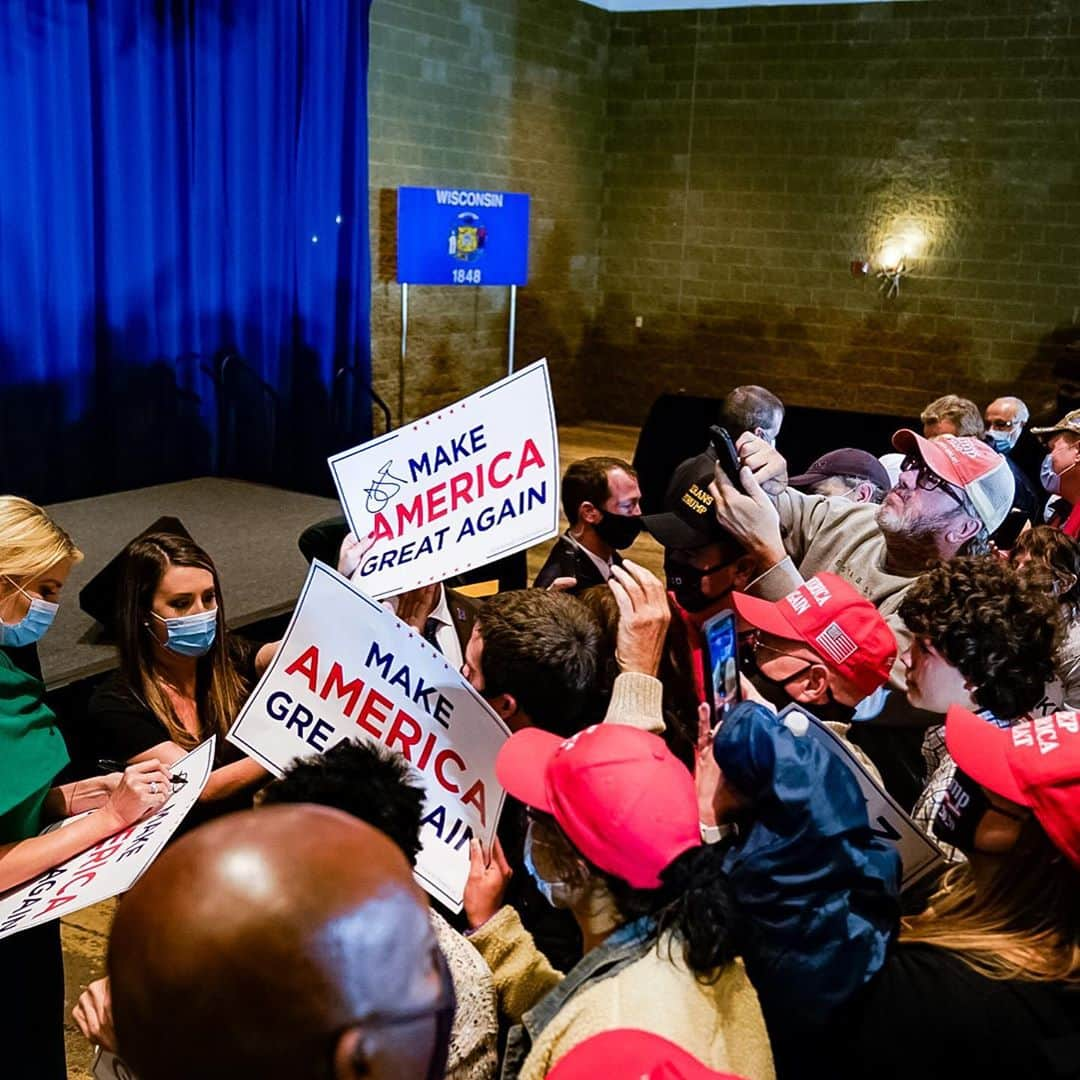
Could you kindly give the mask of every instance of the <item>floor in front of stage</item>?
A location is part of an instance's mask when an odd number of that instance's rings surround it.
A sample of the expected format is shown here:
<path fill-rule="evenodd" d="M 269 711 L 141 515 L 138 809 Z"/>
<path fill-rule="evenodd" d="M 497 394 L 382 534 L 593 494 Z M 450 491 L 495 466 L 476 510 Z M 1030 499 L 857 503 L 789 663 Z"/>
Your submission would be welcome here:
<path fill-rule="evenodd" d="M 79 995 L 88 983 L 104 974 L 105 948 L 115 906 L 115 901 L 108 901 L 69 916 L 62 921 L 62 930 L 66 978 L 66 1028 L 69 1080 L 93 1080 L 90 1068 L 92 1052 L 71 1019 L 71 1011 Z M 560 426 L 560 461 L 564 469 L 570 463 L 583 457 L 600 455 L 618 457 L 628 461 L 632 459 L 638 432 L 634 428 L 596 423 Z M 631 553 L 632 558 L 660 575 L 662 566 L 662 550 L 649 536 L 642 536 L 635 544 Z M 551 545 L 550 541 L 528 552 L 528 571 L 530 582 L 544 562 Z"/>

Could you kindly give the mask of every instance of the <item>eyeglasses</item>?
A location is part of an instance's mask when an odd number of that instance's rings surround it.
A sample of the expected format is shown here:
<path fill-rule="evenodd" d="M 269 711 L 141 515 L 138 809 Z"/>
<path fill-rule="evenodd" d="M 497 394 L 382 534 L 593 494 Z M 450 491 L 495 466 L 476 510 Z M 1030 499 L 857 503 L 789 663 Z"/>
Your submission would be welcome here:
<path fill-rule="evenodd" d="M 961 492 L 956 491 L 952 485 L 930 470 L 924 461 L 916 455 L 908 455 L 901 464 L 900 469 L 901 473 L 916 471 L 916 487 L 928 491 L 941 490 L 951 498 L 966 513 L 970 514 L 966 498 Z"/>
<path fill-rule="evenodd" d="M 745 643 L 749 648 L 749 652 L 753 661 L 754 668 L 760 673 L 760 666 L 758 660 L 759 652 L 764 651 L 778 657 L 788 657 L 794 659 L 802 659 L 782 650 L 777 649 L 763 643 L 758 633 L 754 632 L 745 637 Z M 814 667 L 817 661 L 808 661 L 803 667 L 784 677 L 782 681 L 785 684 Z"/>
<path fill-rule="evenodd" d="M 1016 419 L 1010 420 L 995 419 L 986 422 L 988 426 L 991 430 L 1002 431 L 1010 431 L 1020 422 Z"/>
<path fill-rule="evenodd" d="M 446 961 L 440 950 L 434 947 L 434 961 L 440 984 L 439 998 L 429 1005 L 412 1010 L 376 1012 L 343 1025 L 334 1034 L 334 1045 L 347 1030 L 356 1027 L 372 1030 L 399 1027 L 429 1019 L 434 1021 L 435 1027 L 432 1055 L 426 1080 L 439 1080 L 444 1074 L 448 1052 L 450 1035 L 457 1004 L 452 978 Z"/>

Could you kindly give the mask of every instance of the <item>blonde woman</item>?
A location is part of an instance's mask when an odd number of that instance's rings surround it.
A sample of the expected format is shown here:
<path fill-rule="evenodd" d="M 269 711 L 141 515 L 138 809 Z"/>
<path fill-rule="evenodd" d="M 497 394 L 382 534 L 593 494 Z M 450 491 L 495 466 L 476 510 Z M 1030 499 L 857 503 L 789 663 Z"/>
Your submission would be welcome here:
<path fill-rule="evenodd" d="M 905 922 L 898 943 L 835 1039 L 840 1061 L 833 1075 L 884 1078 L 990 1077 L 1059 1078 L 1080 1076 L 1080 715 L 1067 711 L 1000 729 L 956 705 L 946 716 L 945 739 L 957 769 L 933 827 L 936 835 L 964 851 L 968 862 L 950 869 L 926 912 Z"/>
<path fill-rule="evenodd" d="M 125 550 L 118 587 L 116 623 L 120 668 L 95 690 L 89 705 L 91 738 L 99 757 L 132 764 L 155 758 L 169 766 L 209 737 L 217 735 L 215 768 L 197 805 L 184 821 L 185 830 L 222 813 L 251 807 L 254 788 L 269 778 L 265 770 L 226 741 L 225 736 L 258 677 L 272 658 L 276 644 L 259 647 L 227 631 L 218 573 L 209 555 L 188 537 L 158 532 L 134 540 Z"/>
<path fill-rule="evenodd" d="M 44 683 L 15 664 L 8 650 L 33 646 L 51 626 L 68 573 L 83 556 L 66 533 L 36 505 L 14 496 L 0 496 L 0 891 L 10 889 L 63 862 L 159 808 L 170 794 L 169 776 L 153 757 L 124 772 L 54 787 L 53 781 L 68 762 L 68 752 L 45 698 Z M 34 1078 L 66 1077 L 63 1035 L 63 972 L 58 921 L 0 939 L 0 969 L 8 983 L 4 1009 L 0 1010 L 0 1042 L 9 1061 L 24 1064 Z M 44 823 L 88 810 L 98 811 L 44 836 L 38 835 Z"/>

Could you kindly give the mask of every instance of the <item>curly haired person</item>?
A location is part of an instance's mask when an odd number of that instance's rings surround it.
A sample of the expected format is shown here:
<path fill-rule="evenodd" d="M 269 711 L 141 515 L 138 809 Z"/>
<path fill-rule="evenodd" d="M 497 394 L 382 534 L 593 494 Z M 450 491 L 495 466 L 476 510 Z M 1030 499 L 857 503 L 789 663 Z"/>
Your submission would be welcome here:
<path fill-rule="evenodd" d="M 963 706 L 996 727 L 1006 728 L 1021 720 L 1042 700 L 1046 684 L 1054 678 L 1055 655 L 1064 632 L 1057 598 L 1039 582 L 994 557 L 957 557 L 932 569 L 911 585 L 898 611 L 913 639 L 902 659 L 907 669 L 907 696 L 911 705 L 943 716 L 953 705 Z M 929 831 L 956 770 L 945 745 L 943 724 L 928 728 L 922 747 L 929 779 L 912 812 L 916 822 Z M 945 853 L 955 862 L 964 857 L 948 844 Z"/>

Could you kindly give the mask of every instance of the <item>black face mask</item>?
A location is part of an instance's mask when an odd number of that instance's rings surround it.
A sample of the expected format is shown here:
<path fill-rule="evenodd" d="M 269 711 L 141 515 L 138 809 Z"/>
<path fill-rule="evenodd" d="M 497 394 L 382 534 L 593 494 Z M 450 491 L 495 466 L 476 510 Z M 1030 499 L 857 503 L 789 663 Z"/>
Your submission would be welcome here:
<path fill-rule="evenodd" d="M 667 588 L 674 593 L 676 601 L 686 611 L 692 613 L 700 612 L 717 603 L 720 597 L 707 597 L 702 593 L 701 584 L 704 577 L 723 568 L 723 563 L 703 570 L 669 558 L 665 563 L 665 569 Z"/>
<path fill-rule="evenodd" d="M 789 683 L 807 670 L 812 664 L 797 670 L 782 680 L 775 679 L 763 673 L 756 664 L 751 646 L 747 643 L 740 652 L 742 670 L 758 692 L 779 711 L 794 703 L 821 721 L 851 724 L 856 709 L 836 701 L 831 690 L 827 688 L 827 700 L 820 702 L 810 703 L 796 702 L 788 690 Z"/>
<path fill-rule="evenodd" d="M 620 550 L 630 547 L 640 534 L 642 530 L 641 517 L 616 514 L 604 512 L 600 521 L 592 526 L 597 534 L 604 543 L 616 550 Z"/>
<path fill-rule="evenodd" d="M 988 798 L 979 784 L 961 770 L 957 768 L 932 824 L 932 831 L 938 839 L 966 853 L 975 850 L 975 832 L 980 821 L 990 806 Z"/>

